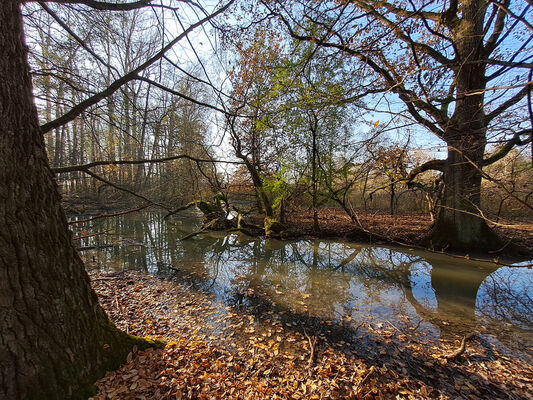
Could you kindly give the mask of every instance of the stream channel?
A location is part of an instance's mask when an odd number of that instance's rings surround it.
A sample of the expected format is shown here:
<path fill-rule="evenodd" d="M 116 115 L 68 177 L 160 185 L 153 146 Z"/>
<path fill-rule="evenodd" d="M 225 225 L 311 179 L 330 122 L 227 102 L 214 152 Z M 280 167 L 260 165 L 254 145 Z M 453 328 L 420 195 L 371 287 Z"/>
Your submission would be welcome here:
<path fill-rule="evenodd" d="M 339 240 L 279 240 L 247 237 L 241 234 L 227 234 L 223 232 L 206 232 L 183 242 L 179 239 L 199 229 L 202 224 L 201 216 L 189 212 L 168 220 L 158 213 L 137 213 L 72 225 L 74 236 L 100 234 L 75 241 L 87 266 L 114 271 L 133 270 L 151 274 L 176 277 L 193 288 L 211 293 L 222 307 L 248 307 L 264 301 L 277 312 L 306 316 L 333 324 L 360 324 L 363 320 L 367 326 L 389 326 L 399 330 L 409 329 L 432 339 L 456 338 L 474 331 L 483 333 L 483 338 L 501 351 L 511 353 L 531 362 L 533 358 L 533 269 L 519 266 L 503 267 L 490 263 L 472 261 L 441 254 L 383 245 L 360 244 Z"/>

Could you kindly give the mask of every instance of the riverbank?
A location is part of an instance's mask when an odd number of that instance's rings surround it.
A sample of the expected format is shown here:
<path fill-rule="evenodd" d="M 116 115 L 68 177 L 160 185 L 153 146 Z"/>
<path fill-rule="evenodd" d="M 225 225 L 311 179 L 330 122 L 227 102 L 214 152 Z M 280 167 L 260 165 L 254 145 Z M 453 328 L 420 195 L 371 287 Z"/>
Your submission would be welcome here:
<path fill-rule="evenodd" d="M 397 245 L 407 247 L 414 247 L 427 250 L 434 250 L 422 244 L 431 227 L 431 220 L 427 214 L 409 213 L 391 215 L 390 213 L 378 210 L 356 210 L 357 224 L 353 223 L 343 210 L 323 206 L 319 211 L 319 232 L 313 230 L 313 216 L 311 211 L 302 211 L 290 214 L 286 224 L 290 230 L 297 233 L 293 238 L 345 239 L 360 243 L 367 243 Z M 477 251 L 469 253 L 468 257 L 478 257 L 482 259 L 492 260 L 501 257 L 513 262 L 527 260 L 533 258 L 533 220 L 526 218 L 520 220 L 499 219 L 497 223 L 489 224 L 494 231 L 505 239 L 506 244 L 498 251 L 487 253 Z M 262 223 L 260 217 L 252 217 L 253 222 L 259 225 Z M 453 252 L 452 254 L 465 256 L 467 254 L 460 252 Z"/>
<path fill-rule="evenodd" d="M 361 243 L 374 243 L 412 247 L 429 250 L 427 246 L 423 245 L 425 235 L 429 232 L 431 225 L 430 215 L 417 213 L 403 213 L 392 215 L 384 210 L 356 210 L 357 221 L 355 225 L 343 210 L 332 207 L 320 207 L 319 212 L 319 232 L 313 229 L 313 215 L 311 210 L 304 210 L 291 212 L 286 221 L 286 226 L 290 232 L 290 239 L 312 238 L 348 240 Z M 513 262 L 533 259 L 533 218 L 512 219 L 496 218 L 489 225 L 498 234 L 504 238 L 505 245 L 497 251 L 488 253 L 478 252 L 470 252 L 469 257 L 476 257 L 489 260 L 500 258 Z M 75 197 L 63 200 L 64 211 L 71 217 L 82 215 L 92 217 L 118 215 L 129 211 L 133 212 L 147 209 L 147 207 L 137 207 L 130 209 L 124 204 L 119 201 L 107 203 L 104 207 L 99 201 Z M 263 217 L 258 215 L 247 216 L 248 221 L 257 226 L 263 226 Z M 465 256 L 465 252 L 455 254 Z M 158 208 L 150 207 L 151 211 Z"/>
<path fill-rule="evenodd" d="M 325 237 L 329 235 L 343 235 L 348 236 L 355 230 L 366 231 L 368 235 L 410 244 L 416 244 L 426 235 L 431 226 L 431 220 L 427 214 L 411 213 L 403 213 L 392 215 L 387 212 L 379 210 L 356 210 L 358 224 L 354 226 L 347 214 L 338 208 L 320 208 L 319 215 L 319 224 L 321 228 L 319 235 Z M 497 233 L 525 246 L 533 249 L 533 219 L 510 220 L 502 218 L 498 220 L 498 224 L 489 224 Z M 288 220 L 291 225 L 300 226 L 302 231 L 312 232 L 312 213 L 303 211 L 292 215 Z"/>
<path fill-rule="evenodd" d="M 460 336 L 434 341 L 428 339 L 414 326 L 391 326 L 347 319 L 335 321 L 292 315 L 265 308 L 223 306 L 210 295 L 192 288 L 176 280 L 138 273 L 107 273 L 93 270 L 90 276 L 101 303 L 117 326 L 131 334 L 161 338 L 169 343 L 164 349 L 132 353 L 123 367 L 97 382 L 99 393 L 93 399 L 308 399 L 526 399 L 533 390 L 533 368 L 530 362 L 501 354 L 478 336 Z"/>

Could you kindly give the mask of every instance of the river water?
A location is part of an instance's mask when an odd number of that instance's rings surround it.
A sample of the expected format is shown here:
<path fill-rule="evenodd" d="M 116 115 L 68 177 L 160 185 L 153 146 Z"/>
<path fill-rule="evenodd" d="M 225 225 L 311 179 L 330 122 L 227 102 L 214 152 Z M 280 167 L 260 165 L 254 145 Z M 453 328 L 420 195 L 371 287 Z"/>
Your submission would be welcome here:
<path fill-rule="evenodd" d="M 191 213 L 165 221 L 159 213 L 138 213 L 73 225 L 75 236 L 99 234 L 75 241 L 88 267 L 112 270 L 135 270 L 151 274 L 174 275 L 194 288 L 210 292 L 224 306 L 245 307 L 259 301 L 267 302 L 278 312 L 305 315 L 324 320 L 329 324 L 358 324 L 362 321 L 378 327 L 385 325 L 399 331 L 410 330 L 431 338 L 440 339 L 482 330 L 486 339 L 503 351 L 511 351 L 531 360 L 533 356 L 533 269 L 516 266 L 500 267 L 490 263 L 471 261 L 435 253 L 378 245 L 360 244 L 336 240 L 304 240 L 288 241 L 257 239 L 238 234 L 207 232 L 185 241 L 179 239 L 202 227 L 201 217 Z"/>

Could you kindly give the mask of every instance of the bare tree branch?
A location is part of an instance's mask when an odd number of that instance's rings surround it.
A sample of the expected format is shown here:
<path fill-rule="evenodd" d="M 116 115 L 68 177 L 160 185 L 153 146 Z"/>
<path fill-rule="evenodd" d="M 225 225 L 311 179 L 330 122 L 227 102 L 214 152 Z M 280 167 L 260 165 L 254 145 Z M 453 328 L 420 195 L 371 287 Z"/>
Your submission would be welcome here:
<path fill-rule="evenodd" d="M 435 170 L 443 172 L 446 166 L 446 160 L 430 160 L 419 166 L 415 168 L 410 172 L 405 180 L 409 187 L 415 177 L 421 173 L 430 170 Z"/>
<path fill-rule="evenodd" d="M 498 11 L 494 25 L 493 31 L 491 35 L 484 46 L 485 54 L 491 54 L 497 46 L 498 40 L 503 30 L 505 23 L 506 15 L 506 11 L 505 11 L 509 4 L 509 0 L 504 0 L 503 4 L 499 4 L 494 2 L 495 7 L 500 7 Z M 485 30 L 487 30 L 490 28 L 486 25 Z"/>
<path fill-rule="evenodd" d="M 528 92 L 533 85 L 533 81 L 529 81 L 522 90 L 519 91 L 506 101 L 501 104 L 495 109 L 491 112 L 485 116 L 485 123 L 488 125 L 489 122 L 506 110 L 516 104 L 525 97 L 526 97 Z"/>
<path fill-rule="evenodd" d="M 504 5 L 495 0 L 491 0 L 490 3 L 494 4 L 497 8 L 498 7 L 506 13 L 511 16 L 518 20 L 520 20 L 529 30 L 533 31 L 533 25 L 524 18 L 515 14 Z M 533 2 L 530 0 L 528 0 L 529 4 L 530 5 L 526 7 L 526 9 L 531 6 L 533 6 Z"/>
<path fill-rule="evenodd" d="M 163 208 L 168 211 L 170 211 L 170 208 L 160 203 L 152 201 L 148 198 L 133 191 L 115 184 L 96 174 L 89 169 L 85 169 L 83 172 L 104 183 L 118 190 L 123 191 L 141 199 L 146 201 L 150 204 L 159 206 Z"/>
<path fill-rule="evenodd" d="M 154 205 L 154 204 L 150 203 L 150 204 L 143 205 L 137 208 L 124 211 L 116 212 L 118 213 L 104 214 L 98 215 L 87 219 L 81 220 L 73 220 L 68 222 L 69 225 L 84 223 L 91 222 L 98 219 L 109 218 L 128 214 L 141 211 L 145 209 Z M 88 237 L 94 236 L 96 235 L 86 235 L 88 236 L 74 237 L 73 240 L 77 240 Z M 105 232 L 100 233 L 107 233 L 107 231 L 103 231 Z"/>
<path fill-rule="evenodd" d="M 441 13 L 422 11 L 412 10 L 408 10 L 392 4 L 385 2 L 380 2 L 379 5 L 387 9 L 387 11 L 391 12 L 401 17 L 408 18 L 426 19 L 431 20 L 435 22 L 440 22 L 442 19 L 442 15 Z M 370 8 L 370 4 L 365 4 L 361 2 L 357 2 L 358 5 Z"/>
<path fill-rule="evenodd" d="M 138 0 L 133 2 L 127 3 L 116 3 L 93 0 L 46 0 L 51 3 L 66 4 L 76 4 L 85 5 L 94 9 L 102 11 L 127 11 L 142 8 L 153 4 L 153 0 Z"/>
<path fill-rule="evenodd" d="M 529 129 L 514 133 L 516 134 L 498 151 L 496 153 L 485 159 L 481 162 L 481 166 L 486 166 L 491 164 L 501 159 L 507 155 L 515 146 L 522 146 L 532 142 L 533 134 L 533 129 Z M 525 135 L 530 135 L 527 139 L 522 140 L 521 137 Z"/>
<path fill-rule="evenodd" d="M 448 117 L 436 107 L 420 99 L 415 93 L 410 90 L 406 89 L 402 83 L 397 81 L 388 70 L 382 67 L 374 60 L 367 55 L 345 44 L 328 42 L 314 36 L 304 35 L 298 34 L 281 14 L 271 10 L 272 13 L 279 18 L 286 27 L 290 35 L 297 40 L 312 42 L 327 48 L 334 48 L 355 56 L 374 71 L 384 78 L 390 91 L 397 94 L 406 105 L 410 113 L 417 122 L 426 127 L 439 137 L 443 137 L 444 132 L 438 125 L 426 118 L 418 112 L 417 108 L 425 112 L 435 119 L 440 126 L 445 126 L 448 121 Z"/>
<path fill-rule="evenodd" d="M 438 62 L 444 65 L 451 65 L 457 61 L 449 59 L 440 52 L 428 45 L 414 41 L 399 28 L 399 24 L 390 20 L 375 10 L 375 4 L 368 4 L 364 2 L 357 1 L 356 4 L 371 15 L 388 26 L 396 37 L 413 47 L 414 51 L 419 51 L 424 53 L 431 57 Z M 391 12 L 406 19 L 413 17 L 426 18 L 430 16 L 434 18 L 440 18 L 440 13 L 429 13 L 418 11 L 413 11 L 409 12 L 394 6 L 384 1 L 383 5 Z"/>
<path fill-rule="evenodd" d="M 89 169 L 97 166 L 112 165 L 132 165 L 148 163 L 159 163 L 181 159 L 188 159 L 197 163 L 216 163 L 239 164 L 243 164 L 243 162 L 235 161 L 204 159 L 197 158 L 187 155 L 177 155 L 169 157 L 156 159 L 125 160 L 96 161 L 91 163 L 80 165 L 62 167 L 52 168 L 52 172 L 57 173 L 64 173 L 77 171 L 81 171 L 85 172 Z"/>
<path fill-rule="evenodd" d="M 101 63 L 105 66 L 118 72 L 115 67 L 112 66 L 107 63 L 88 46 L 83 39 L 82 39 L 63 21 L 61 19 L 53 10 L 49 8 L 45 2 L 39 2 L 39 5 L 71 36 L 90 54 Z"/>
<path fill-rule="evenodd" d="M 137 76 L 136 80 L 144 81 L 151 84 L 156 87 L 169 93 L 194 103 L 198 105 L 206 107 L 222 113 L 228 115 L 239 117 L 248 117 L 245 115 L 236 115 L 224 109 L 218 108 L 217 106 L 199 101 L 187 95 L 170 88 L 169 88 L 162 84 L 145 77 Z"/>
<path fill-rule="evenodd" d="M 139 73 L 147 68 L 163 57 L 174 45 L 180 41 L 195 29 L 223 12 L 228 9 L 235 0 L 229 0 L 226 4 L 213 13 L 191 25 L 174 39 L 160 50 L 159 52 L 139 66 L 116 80 L 104 90 L 84 100 L 76 105 L 60 117 L 52 121 L 46 123 L 41 126 L 41 132 L 44 134 L 65 124 L 73 120 L 91 106 L 114 93 L 123 85 L 133 80 L 140 78 Z"/>

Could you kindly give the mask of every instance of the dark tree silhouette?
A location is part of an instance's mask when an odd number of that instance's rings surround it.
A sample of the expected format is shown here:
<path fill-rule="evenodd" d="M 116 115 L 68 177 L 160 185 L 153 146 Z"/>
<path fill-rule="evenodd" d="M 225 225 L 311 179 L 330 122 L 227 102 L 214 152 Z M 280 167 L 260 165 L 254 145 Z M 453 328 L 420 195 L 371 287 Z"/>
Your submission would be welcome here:
<path fill-rule="evenodd" d="M 16 0 L 3 0 L 0 5 L 0 164 L 0 399 L 46 399 L 86 398 L 92 390 L 94 381 L 108 370 L 119 366 L 135 344 L 145 348 L 150 342 L 124 334 L 115 328 L 99 305 L 81 260 L 73 247 L 54 177 L 49 167 L 32 93 L 32 85 L 27 62 L 27 50 L 25 46 L 20 1 Z"/>

